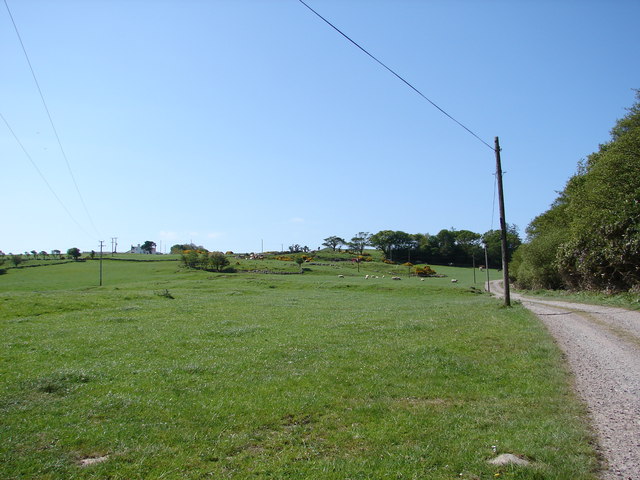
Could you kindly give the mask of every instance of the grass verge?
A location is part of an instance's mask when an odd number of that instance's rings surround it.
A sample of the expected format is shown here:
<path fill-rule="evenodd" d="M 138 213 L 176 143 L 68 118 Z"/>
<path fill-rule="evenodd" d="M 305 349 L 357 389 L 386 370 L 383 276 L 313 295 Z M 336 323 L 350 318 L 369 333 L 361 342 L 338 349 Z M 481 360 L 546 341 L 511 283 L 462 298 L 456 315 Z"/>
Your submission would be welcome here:
<path fill-rule="evenodd" d="M 366 280 L 356 273 L 338 279 L 336 268 L 316 269 L 313 275 L 216 274 L 184 271 L 171 262 L 111 262 L 107 287 L 92 287 L 96 266 L 86 262 L 19 271 L 3 276 L 0 294 L 1 356 L 0 361 L 0 477 L 8 479 L 248 478 L 342 479 L 429 478 L 595 479 L 596 460 L 582 406 L 573 397 L 560 354 L 540 323 L 518 305 L 510 309 L 464 284 L 470 277 L 452 270 L 463 281 L 452 286 L 449 279 Z M 498 467 L 487 464 L 495 448 L 500 453 L 515 453 L 532 461 L 529 467 Z"/>

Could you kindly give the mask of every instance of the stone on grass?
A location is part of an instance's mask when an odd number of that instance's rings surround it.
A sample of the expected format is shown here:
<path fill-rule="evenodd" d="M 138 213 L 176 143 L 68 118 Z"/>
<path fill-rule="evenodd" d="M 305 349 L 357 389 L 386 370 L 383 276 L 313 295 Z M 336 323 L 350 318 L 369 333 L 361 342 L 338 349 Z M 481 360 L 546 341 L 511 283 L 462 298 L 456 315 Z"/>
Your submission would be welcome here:
<path fill-rule="evenodd" d="M 489 460 L 488 463 L 495 465 L 507 465 L 512 464 L 526 466 L 524 465 L 529 465 L 530 462 L 522 458 L 512 454 L 506 453 L 507 454 L 502 454 L 493 459 Z"/>
<path fill-rule="evenodd" d="M 91 457 L 85 458 L 80 460 L 80 465 L 81 467 L 85 467 L 106 461 L 108 459 L 108 455 L 104 455 L 106 456 Z"/>

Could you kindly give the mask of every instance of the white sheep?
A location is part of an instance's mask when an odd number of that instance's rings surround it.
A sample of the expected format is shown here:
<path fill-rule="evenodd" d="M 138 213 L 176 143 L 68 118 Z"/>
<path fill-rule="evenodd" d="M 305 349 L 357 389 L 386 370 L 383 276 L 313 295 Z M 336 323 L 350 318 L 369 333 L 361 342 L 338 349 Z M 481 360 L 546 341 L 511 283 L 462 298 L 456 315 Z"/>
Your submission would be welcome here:
<path fill-rule="evenodd" d="M 391 278 L 394 280 L 401 280 L 401 277 L 395 276 Z"/>
<path fill-rule="evenodd" d="M 365 277 L 365 279 L 369 279 L 369 275 L 365 275 L 364 279 Z"/>
<path fill-rule="evenodd" d="M 457 283 L 458 281 L 457 279 L 453 278 L 451 279 L 451 283 Z"/>
<path fill-rule="evenodd" d="M 344 275 L 340 274 L 339 273 L 338 278 L 344 278 Z"/>

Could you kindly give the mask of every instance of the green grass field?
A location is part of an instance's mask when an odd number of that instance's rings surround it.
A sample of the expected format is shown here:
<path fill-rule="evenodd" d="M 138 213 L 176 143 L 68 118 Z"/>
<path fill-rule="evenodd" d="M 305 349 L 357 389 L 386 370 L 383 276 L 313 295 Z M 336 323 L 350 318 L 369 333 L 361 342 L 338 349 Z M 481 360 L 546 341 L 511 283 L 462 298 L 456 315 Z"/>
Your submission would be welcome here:
<path fill-rule="evenodd" d="M 447 278 L 408 278 L 408 268 L 374 262 L 357 267 L 347 262 L 306 267 L 304 275 L 277 275 L 239 272 L 254 269 L 250 261 L 231 262 L 238 273 L 189 272 L 167 257 L 162 261 L 104 261 L 104 287 L 98 287 L 98 261 L 13 269 L 0 277 L 0 323 L 2 330 L 0 366 L 0 479 L 202 479 L 206 478 L 377 479 L 596 479 L 597 462 L 583 407 L 574 399 L 560 353 L 539 322 L 518 305 L 510 309 L 472 287 L 483 288 L 480 274 L 474 286 L 472 270 L 433 267 Z M 532 461 L 528 467 L 495 467 L 486 462 L 497 453 L 515 453 Z M 254 262 L 272 269 L 298 271 L 297 264 L 267 260 Z M 95 457 L 106 461 L 84 467 L 81 462 Z M 403 281 L 391 281 L 389 274 L 403 275 Z M 365 273 L 386 278 L 364 280 Z"/>

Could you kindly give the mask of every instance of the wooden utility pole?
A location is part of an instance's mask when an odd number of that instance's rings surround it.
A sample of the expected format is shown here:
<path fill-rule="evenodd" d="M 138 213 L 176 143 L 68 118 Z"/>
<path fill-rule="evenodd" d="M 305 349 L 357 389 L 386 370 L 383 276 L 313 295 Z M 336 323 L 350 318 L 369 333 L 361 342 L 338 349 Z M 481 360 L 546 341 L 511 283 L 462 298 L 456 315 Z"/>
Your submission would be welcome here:
<path fill-rule="evenodd" d="M 100 241 L 100 272 L 99 285 L 102 286 L 102 267 L 103 253 L 103 249 L 104 241 Z"/>
<path fill-rule="evenodd" d="M 475 257 L 475 253 L 473 253 L 472 256 L 472 264 L 473 272 L 474 286 L 476 283 L 476 270 Z"/>
<path fill-rule="evenodd" d="M 501 238 L 502 262 L 505 306 L 510 306 L 510 291 L 508 265 L 507 234 L 507 230 L 505 218 L 505 213 L 503 189 L 502 172 L 499 141 L 498 137 L 495 137 L 496 170 L 498 191 L 500 216 Z"/>
<path fill-rule="evenodd" d="M 490 286 L 490 280 L 489 267 L 488 258 L 487 245 L 485 242 L 484 247 L 485 262 L 486 280 L 487 290 L 490 294 L 491 291 Z"/>

